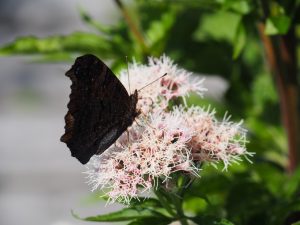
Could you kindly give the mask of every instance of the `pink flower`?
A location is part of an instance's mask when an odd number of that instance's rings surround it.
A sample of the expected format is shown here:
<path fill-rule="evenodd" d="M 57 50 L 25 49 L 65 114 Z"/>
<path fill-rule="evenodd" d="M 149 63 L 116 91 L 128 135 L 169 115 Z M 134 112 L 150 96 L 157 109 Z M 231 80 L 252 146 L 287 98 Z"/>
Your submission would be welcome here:
<path fill-rule="evenodd" d="M 202 85 L 203 79 L 193 78 L 191 73 L 177 67 L 168 57 L 163 56 L 158 59 L 150 58 L 148 65 L 139 65 L 135 63 L 129 66 L 130 82 L 132 90 L 141 88 L 165 73 L 169 74 L 157 82 L 145 88 L 139 92 L 138 108 L 143 111 L 126 133 L 125 131 L 114 145 L 113 145 L 101 155 L 94 156 L 87 165 L 88 178 L 93 190 L 100 189 L 109 197 L 109 202 L 122 201 L 128 204 L 132 198 L 138 198 L 140 194 L 150 192 L 155 186 L 157 179 L 162 179 L 167 185 L 172 173 L 182 171 L 199 176 L 199 170 L 196 164 L 205 162 L 213 165 L 222 161 L 225 169 L 233 162 L 241 162 L 241 156 L 253 156 L 245 149 L 246 139 L 246 130 L 241 127 L 241 123 L 230 122 L 227 116 L 219 123 L 215 117 L 215 111 L 195 106 L 187 108 L 185 104 L 168 110 L 169 101 L 178 97 L 185 98 L 190 92 L 194 92 L 202 96 L 204 89 Z M 127 84 L 127 73 L 121 71 L 121 79 Z"/>
<path fill-rule="evenodd" d="M 191 149 L 194 160 L 202 162 L 209 162 L 216 163 L 223 161 L 225 171 L 232 162 L 236 163 L 241 160 L 240 155 L 246 155 L 251 156 L 254 154 L 247 152 L 245 146 L 247 141 L 246 138 L 246 130 L 241 127 L 242 122 L 236 123 L 228 121 L 230 117 L 224 118 L 222 122 L 218 122 L 214 115 L 216 111 L 210 111 L 209 107 L 207 110 L 199 107 L 192 107 L 187 110 L 185 115 L 186 119 L 192 130 L 194 130 L 196 134 L 192 138 L 188 145 Z M 184 110 L 180 108 L 176 110 Z"/>
<path fill-rule="evenodd" d="M 205 79 L 197 77 L 193 77 L 191 73 L 183 69 L 178 69 L 171 59 L 164 55 L 159 58 L 149 58 L 148 65 L 140 65 L 135 62 L 129 65 L 129 77 L 131 90 L 138 90 L 145 87 L 142 91 L 139 92 L 139 101 L 138 105 L 143 113 L 146 114 L 151 111 L 160 110 L 167 107 L 170 100 L 178 97 L 182 97 L 185 103 L 185 99 L 192 91 L 203 97 L 203 92 L 206 91 L 202 84 Z M 120 72 L 120 79 L 129 92 L 128 83 L 128 73 L 126 69 Z M 160 80 L 146 87 L 145 86 L 161 76 L 166 73 L 168 74 Z"/>

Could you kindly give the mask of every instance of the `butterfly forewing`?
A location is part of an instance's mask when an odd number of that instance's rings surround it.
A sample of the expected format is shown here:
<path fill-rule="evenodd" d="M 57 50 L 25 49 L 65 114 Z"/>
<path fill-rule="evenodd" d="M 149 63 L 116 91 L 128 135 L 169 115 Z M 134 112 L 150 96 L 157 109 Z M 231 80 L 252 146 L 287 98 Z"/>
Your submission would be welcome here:
<path fill-rule="evenodd" d="M 92 55 L 85 55 L 76 59 L 75 63 L 72 67 L 66 74 L 72 80 L 70 99 L 68 106 L 68 111 L 65 117 L 65 134 L 61 137 L 61 141 L 66 143 L 74 157 L 84 164 L 95 154 L 100 154 L 108 148 L 132 123 L 136 115 L 137 92 L 133 95 L 129 96 L 125 88 L 108 67 L 99 59 Z"/>

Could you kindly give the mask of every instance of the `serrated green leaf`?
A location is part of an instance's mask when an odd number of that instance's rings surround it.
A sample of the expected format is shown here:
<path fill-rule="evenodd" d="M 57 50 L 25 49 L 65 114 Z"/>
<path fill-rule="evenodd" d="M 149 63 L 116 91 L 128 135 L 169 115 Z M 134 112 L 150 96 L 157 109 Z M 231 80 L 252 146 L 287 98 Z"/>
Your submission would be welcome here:
<path fill-rule="evenodd" d="M 161 203 L 158 199 L 152 198 L 141 198 L 137 199 L 132 199 L 130 203 L 131 207 L 141 206 L 144 207 L 162 207 Z"/>
<path fill-rule="evenodd" d="M 269 17 L 266 22 L 265 33 L 268 35 L 282 35 L 287 33 L 289 29 L 291 24 L 291 18 L 285 15 L 280 15 L 278 16 Z"/>
<path fill-rule="evenodd" d="M 167 214 L 163 208 L 161 208 L 161 204 L 160 203 L 157 199 L 151 198 L 142 198 L 138 200 L 133 200 L 130 207 L 129 208 L 125 208 L 119 211 L 101 215 L 94 216 L 83 218 L 81 218 L 72 212 L 75 217 L 82 220 L 89 221 L 109 222 L 118 221 L 127 221 L 141 219 L 145 219 L 150 217 L 154 217 L 162 219 L 168 219 L 168 217 L 164 216 Z"/>
<path fill-rule="evenodd" d="M 83 7 L 79 7 L 79 13 L 81 18 L 86 24 L 95 29 L 98 31 L 102 32 L 106 34 L 110 34 L 112 31 L 111 27 L 107 26 L 104 25 L 100 23 L 94 19 L 92 17 Z"/>
<path fill-rule="evenodd" d="M 39 63 L 53 62 L 70 61 L 73 59 L 72 54 L 67 52 L 63 52 L 59 53 L 52 53 L 44 54 L 38 57 L 39 58 L 35 58 L 31 61 Z"/>
<path fill-rule="evenodd" d="M 131 199 L 130 204 L 130 208 L 133 208 L 138 206 L 142 206 L 146 208 L 147 207 L 161 207 L 161 205 L 160 201 L 154 198 L 142 197 L 137 198 L 139 199 Z M 109 199 L 107 196 L 103 196 L 100 198 L 106 201 Z M 123 201 L 117 201 L 117 203 L 121 204 L 125 204 L 124 203 Z"/>
<path fill-rule="evenodd" d="M 152 211 L 146 210 L 137 211 L 137 210 L 129 208 L 124 208 L 122 210 L 106 214 L 99 215 L 82 218 L 77 215 L 73 212 L 72 213 L 75 218 L 86 221 L 105 222 L 109 222 L 128 221 L 135 220 L 141 218 L 146 218 L 156 216 L 158 217 L 159 214 L 153 213 Z"/>
<path fill-rule="evenodd" d="M 97 35 L 89 33 L 80 32 L 76 32 L 66 36 L 55 36 L 44 38 L 39 38 L 31 36 L 19 38 L 13 42 L 4 46 L 0 50 L 0 55 L 25 54 L 41 54 L 46 55 L 46 54 L 81 53 L 91 53 L 105 55 L 110 55 L 111 44 L 105 39 Z"/>
<path fill-rule="evenodd" d="M 154 225 L 152 224 L 159 225 L 166 225 L 171 223 L 172 221 L 172 219 L 170 218 L 162 218 L 154 217 L 150 217 L 148 218 L 143 218 L 135 220 L 127 224 L 128 225 Z"/>
<path fill-rule="evenodd" d="M 238 58 L 245 46 L 246 42 L 246 30 L 242 18 L 240 22 L 238 25 L 236 30 L 233 44 L 234 48 L 233 54 L 233 58 L 236 59 Z"/>

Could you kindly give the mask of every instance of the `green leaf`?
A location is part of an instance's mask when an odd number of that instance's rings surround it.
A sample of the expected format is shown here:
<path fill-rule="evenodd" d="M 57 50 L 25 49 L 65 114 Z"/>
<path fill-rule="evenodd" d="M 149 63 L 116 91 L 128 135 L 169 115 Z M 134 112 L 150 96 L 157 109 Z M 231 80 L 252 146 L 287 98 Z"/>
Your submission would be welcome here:
<path fill-rule="evenodd" d="M 267 110 L 268 110 L 268 103 L 272 103 L 275 104 L 278 102 L 278 98 L 276 90 L 272 82 L 272 78 L 270 74 L 264 73 L 260 74 L 258 73 L 253 82 L 252 87 L 253 110 L 252 110 L 256 115 L 256 116 L 266 112 L 269 113 Z"/>
<path fill-rule="evenodd" d="M 87 221 L 97 221 L 101 222 L 105 221 L 109 222 L 120 221 L 129 221 L 133 220 L 135 221 L 145 219 L 151 217 L 161 218 L 159 219 L 162 220 L 168 220 L 169 222 L 169 218 L 165 216 L 167 214 L 165 210 L 162 208 L 159 200 L 152 198 L 141 198 L 138 200 L 133 200 L 131 201 L 131 205 L 129 208 L 125 208 L 119 211 L 106 214 L 82 218 L 78 216 L 72 212 L 72 213 L 76 218 Z"/>
<path fill-rule="evenodd" d="M 130 202 L 131 207 L 129 207 L 139 211 L 145 209 L 151 210 L 152 212 L 156 214 L 157 213 L 161 215 L 168 216 L 169 216 L 169 214 L 166 209 L 162 207 L 161 201 L 157 200 L 159 199 L 151 198 L 139 198 L 139 200 L 135 199 L 131 200 L 131 204 Z"/>
<path fill-rule="evenodd" d="M 233 223 L 225 219 L 222 219 L 215 224 L 217 225 L 235 225 Z"/>
<path fill-rule="evenodd" d="M 153 211 L 148 210 L 144 210 L 138 211 L 134 209 L 128 208 L 126 208 L 122 209 L 122 210 L 106 214 L 99 215 L 82 218 L 77 215 L 73 212 L 72 213 L 75 218 L 86 221 L 105 222 L 110 222 L 127 221 L 136 220 L 136 219 L 153 217 L 154 215 L 158 218 L 160 214 L 156 213 L 151 212 Z"/>
<path fill-rule="evenodd" d="M 285 175 L 281 170 L 270 163 L 264 163 L 260 162 L 262 163 L 257 163 L 255 167 L 255 176 L 265 185 L 270 192 L 277 196 L 281 197 L 283 190 L 284 189 L 282 184 L 286 183 L 285 180 Z"/>
<path fill-rule="evenodd" d="M 158 199 L 152 198 L 144 198 L 140 197 L 137 201 L 137 199 L 132 199 L 130 203 L 131 207 L 135 207 L 139 206 L 146 207 L 162 207 L 161 203 Z"/>
<path fill-rule="evenodd" d="M 105 55 L 109 55 L 112 47 L 109 41 L 95 34 L 79 32 L 76 32 L 66 36 L 55 36 L 44 38 L 39 38 L 31 36 L 19 38 L 12 43 L 6 45 L 0 48 L 0 55 L 23 54 L 43 54 L 45 55 L 50 54 L 77 53 L 91 53 Z"/>
<path fill-rule="evenodd" d="M 296 199 L 291 202 L 286 202 L 280 201 L 280 206 L 274 204 L 272 208 L 270 208 L 272 212 L 273 217 L 271 221 L 272 223 L 270 224 L 292 224 L 290 223 L 286 223 L 287 220 L 294 218 L 299 218 L 300 212 L 300 199 L 294 198 Z"/>
<path fill-rule="evenodd" d="M 145 208 L 153 207 L 158 208 L 162 207 L 161 203 L 158 199 L 145 197 L 140 197 L 137 199 L 131 199 L 130 204 L 130 208 L 142 207 Z M 101 199 L 104 199 L 102 200 L 106 201 L 110 198 L 107 196 L 102 196 Z M 125 205 L 126 204 L 122 201 L 120 201 L 116 200 L 117 203 Z M 100 195 L 99 193 L 98 196 Z"/>
<path fill-rule="evenodd" d="M 272 214 L 272 210 L 265 210 L 273 204 L 275 205 L 276 200 L 274 196 L 260 183 L 247 180 L 242 180 L 242 178 L 247 176 L 241 174 L 232 187 L 227 197 L 226 204 L 227 213 L 228 217 L 237 222 L 241 224 L 243 220 L 245 224 L 251 223 L 245 219 L 248 218 L 248 219 L 253 218 L 259 218 L 262 225 L 263 224 L 270 224 L 267 222 Z"/>
<path fill-rule="evenodd" d="M 241 20 L 237 27 L 235 34 L 233 45 L 234 46 L 233 57 L 235 59 L 237 59 L 244 48 L 246 43 L 246 30 L 242 18 Z"/>
<path fill-rule="evenodd" d="M 166 225 L 171 223 L 172 221 L 172 219 L 170 218 L 162 218 L 154 217 L 151 217 L 147 218 L 143 218 L 135 220 L 127 224 L 130 225 L 154 225 L 152 224 L 159 225 Z"/>
<path fill-rule="evenodd" d="M 159 20 L 153 21 L 151 22 L 149 27 L 146 32 L 146 34 L 147 40 L 151 50 L 151 53 L 157 55 L 161 55 L 165 46 L 167 40 L 168 34 L 170 30 L 173 26 L 176 20 L 177 10 L 171 8 L 171 10 L 163 14 Z"/>
<path fill-rule="evenodd" d="M 268 35 L 282 35 L 287 33 L 289 29 L 291 24 L 291 18 L 285 15 L 279 15 L 277 16 L 273 16 L 268 18 L 266 22 L 265 33 Z"/>
<path fill-rule="evenodd" d="M 286 184 L 285 191 L 286 195 L 290 197 L 295 196 L 297 196 L 298 193 L 300 188 L 300 167 L 297 168 L 297 169 L 289 179 L 287 183 Z"/>
<path fill-rule="evenodd" d="M 220 219 L 216 217 L 210 216 L 197 216 L 193 218 L 191 218 L 191 220 L 199 225 L 234 225 L 233 223 L 225 219 Z"/>
<path fill-rule="evenodd" d="M 205 212 L 206 208 L 207 208 L 208 200 L 207 200 L 203 198 L 198 198 L 194 197 L 196 198 L 190 198 L 185 200 L 183 206 L 184 210 L 186 210 L 190 212 L 197 213 L 197 214 L 200 213 Z"/>
<path fill-rule="evenodd" d="M 245 0 L 226 0 L 223 2 L 223 6 L 225 9 L 229 9 L 240 14 L 249 14 L 253 8 L 251 4 L 251 1 Z"/>
<path fill-rule="evenodd" d="M 211 39 L 219 41 L 223 41 L 224 40 L 229 42 L 233 42 L 237 29 L 241 19 L 241 16 L 235 13 L 230 12 L 226 11 L 217 11 L 216 13 L 212 14 L 204 14 L 201 18 L 199 22 L 200 22 L 198 27 L 195 31 L 193 35 L 196 41 L 207 41 Z"/>
<path fill-rule="evenodd" d="M 91 15 L 82 7 L 79 7 L 79 13 L 81 18 L 86 24 L 95 29 L 98 31 L 108 34 L 112 32 L 112 31 L 111 27 L 107 26 L 104 25 L 93 19 Z"/>

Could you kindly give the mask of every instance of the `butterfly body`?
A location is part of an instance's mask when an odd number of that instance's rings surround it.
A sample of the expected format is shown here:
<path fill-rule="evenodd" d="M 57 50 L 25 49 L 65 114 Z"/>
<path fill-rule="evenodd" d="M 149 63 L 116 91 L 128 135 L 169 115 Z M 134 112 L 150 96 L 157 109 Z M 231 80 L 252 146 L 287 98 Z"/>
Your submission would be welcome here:
<path fill-rule="evenodd" d="M 70 101 L 68 104 L 68 111 L 65 117 L 65 134 L 61 137 L 61 141 L 66 143 L 70 150 L 73 157 L 75 157 L 83 164 L 87 163 L 93 155 L 102 153 L 114 143 L 120 136 L 133 122 L 139 113 L 136 109 L 136 105 L 138 100 L 138 96 L 137 89 L 130 97 L 125 88 L 109 68 L 99 59 L 95 56 L 91 55 L 84 55 L 76 59 L 75 63 L 70 70 L 66 72 L 66 76 L 70 78 L 72 82 L 71 88 Z"/>

